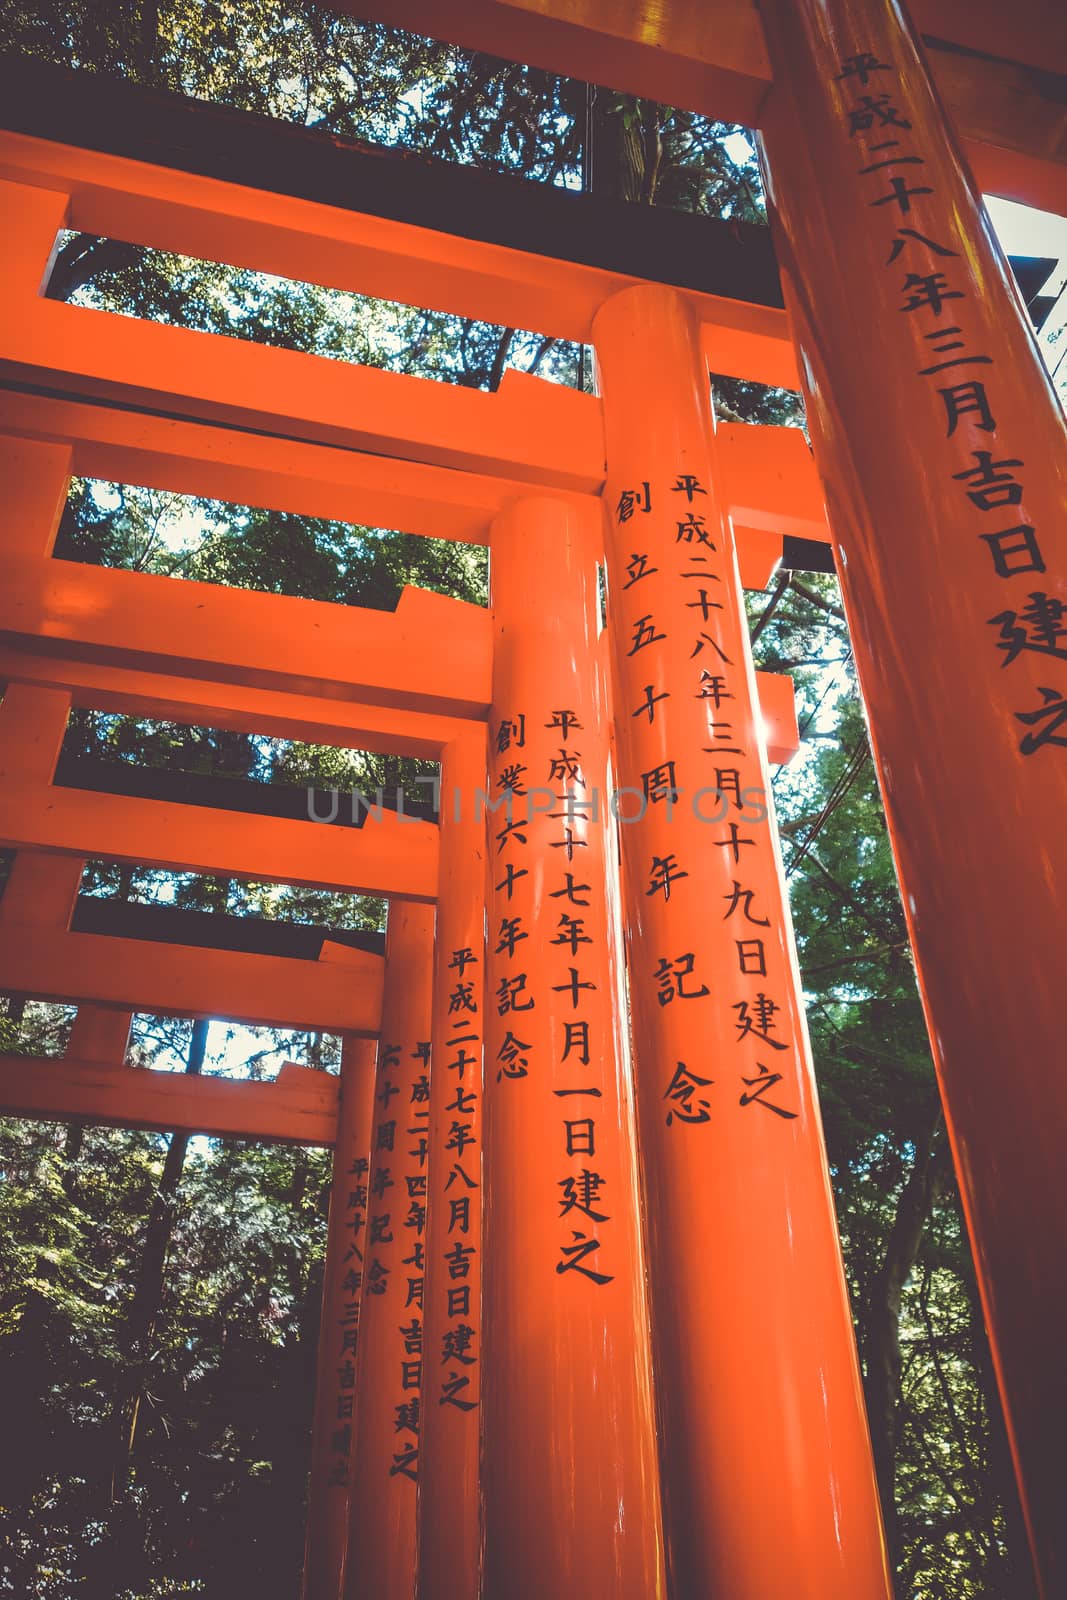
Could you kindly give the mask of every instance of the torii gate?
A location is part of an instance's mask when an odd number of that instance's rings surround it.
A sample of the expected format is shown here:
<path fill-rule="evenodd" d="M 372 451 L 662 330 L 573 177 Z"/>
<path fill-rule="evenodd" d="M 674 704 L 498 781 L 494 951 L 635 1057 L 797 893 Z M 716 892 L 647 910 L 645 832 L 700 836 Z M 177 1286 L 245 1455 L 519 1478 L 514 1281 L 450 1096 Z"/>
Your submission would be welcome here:
<path fill-rule="evenodd" d="M 335 202 L 322 173 L 357 170 L 356 156 L 289 134 L 301 160 L 257 172 L 256 150 L 280 136 L 261 120 L 200 112 L 175 152 L 173 103 L 110 86 L 83 144 L 56 142 L 84 85 L 72 78 L 42 129 L 41 69 L 14 70 L 0 165 L 9 229 L 0 302 L 0 443 L 8 493 L 0 619 L 0 841 L 20 851 L 0 911 L 0 983 L 81 1007 L 66 1061 L 0 1060 L 0 1104 L 12 1112 L 335 1144 L 305 1600 L 601 1595 L 872 1600 L 891 1593 L 766 774 L 797 743 L 788 682 L 753 673 L 739 590 L 765 585 L 788 540 L 827 543 L 826 501 L 1040 1582 L 1058 1594 L 1067 1554 L 1051 1473 L 1064 1422 L 1062 1244 L 1062 959 L 1067 672 L 1062 630 L 1030 623 L 1063 614 L 1064 428 L 1023 315 L 917 48 L 894 0 L 762 0 L 766 44 L 747 57 L 786 308 L 759 234 L 602 208 L 586 233 L 587 199 L 498 188 L 500 211 L 430 230 L 403 208 L 468 183 L 393 166 L 365 213 Z M 511 373 L 493 396 L 54 303 L 41 297 L 58 230 L 65 225 L 594 343 L 601 375 L 596 398 Z M 409 589 L 391 616 L 55 562 L 50 547 L 72 471 L 490 545 L 492 613 Z M 71 704 L 439 759 L 439 821 L 369 816 L 360 830 L 69 786 L 55 768 Z M 79 865 L 88 856 L 382 894 L 391 902 L 385 953 L 326 942 L 316 958 L 80 930 Z M 341 1089 L 299 1069 L 272 1086 L 165 1082 L 121 1065 L 134 1008 L 332 1028 L 346 1037 Z M 581 22 L 510 0 L 437 17 L 435 31 L 521 39 L 575 70 L 602 16 L 583 2 Z M 715 423 L 707 363 L 715 372 L 804 387 L 820 479 L 798 431 Z M 739 90 L 748 13 L 723 44 L 669 54 L 667 82 Z M 619 55 L 626 87 L 657 83 L 665 58 L 633 32 Z M 1007 170 L 1046 204 L 1061 168 L 1027 151 Z M 153 166 L 128 142 L 156 116 Z"/>

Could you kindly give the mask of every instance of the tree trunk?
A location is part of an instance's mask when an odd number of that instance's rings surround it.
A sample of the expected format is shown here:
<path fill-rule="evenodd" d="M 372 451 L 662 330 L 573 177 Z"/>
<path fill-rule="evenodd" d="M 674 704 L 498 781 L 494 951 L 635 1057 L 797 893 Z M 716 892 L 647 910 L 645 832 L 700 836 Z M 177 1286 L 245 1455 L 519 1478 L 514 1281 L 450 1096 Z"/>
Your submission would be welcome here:
<path fill-rule="evenodd" d="M 64 1141 L 64 1168 L 61 1181 L 64 1194 L 70 1203 L 76 1202 L 78 1196 L 77 1163 L 83 1148 L 86 1124 L 79 1121 L 68 1124 Z"/>
<path fill-rule="evenodd" d="M 988 1467 L 991 1495 L 999 1503 L 1004 1523 L 1004 1551 L 1000 1572 L 1001 1591 L 1012 1600 L 1038 1600 L 1028 1540 L 981 1303 L 973 1273 L 967 1272 L 965 1287 L 970 1307 L 974 1360 L 985 1403 L 989 1432 L 989 1452 Z M 994 1525 L 992 1515 L 988 1520 L 992 1538 Z"/>
<path fill-rule="evenodd" d="M 175 1219 L 177 1199 L 188 1146 L 188 1134 L 173 1134 L 148 1220 L 141 1265 L 134 1295 L 119 1342 L 124 1362 L 113 1414 L 113 1440 L 110 1497 L 112 1503 L 125 1497 L 148 1365 L 163 1292 L 166 1258 Z M 201 1073 L 205 1057 L 209 1022 L 197 1019 L 194 1023 L 184 1072 L 193 1076 Z"/>
<path fill-rule="evenodd" d="M 30 1287 L 16 1328 L 0 1344 L 0 1409 L 8 1439 L 18 1441 L 18 1446 L 0 1451 L 0 1506 L 6 1508 L 13 1527 L 19 1520 L 15 1507 L 27 1508 L 47 1465 L 53 1444 L 54 1424 L 46 1417 L 45 1400 L 53 1375 L 51 1326 L 53 1315 L 52 1300 L 35 1284 L 54 1283 L 60 1274 L 52 1256 L 42 1249 L 34 1266 L 35 1285 Z M 84 1124 L 69 1124 L 64 1140 L 61 1186 L 67 1202 L 73 1204 L 77 1198 L 76 1163 L 83 1144 Z M 18 1006 L 20 1018 L 26 1001 L 8 1001 Z"/>
<path fill-rule="evenodd" d="M 44 295 L 54 300 L 68 301 L 76 291 L 101 273 L 121 269 L 136 262 L 141 254 L 138 247 L 120 240 L 102 239 L 92 235 L 82 233 L 74 235 L 58 252 Z"/>
<path fill-rule="evenodd" d="M 159 8 L 157 0 L 142 0 L 140 11 L 140 28 L 135 44 L 135 57 L 139 82 L 149 86 L 157 86 L 160 76 L 157 62 L 159 25 Z"/>
<path fill-rule="evenodd" d="M 310 1460 L 310 1435 L 317 1361 L 317 1345 L 307 1332 L 317 1328 L 318 1300 L 310 1290 L 311 1275 L 301 1254 L 292 1250 L 288 1262 L 289 1291 L 298 1314 L 280 1353 L 276 1388 L 268 1410 L 269 1422 L 264 1431 L 263 1449 L 271 1462 L 271 1500 L 274 1506 L 273 1549 L 278 1569 L 297 1591 L 303 1555 L 304 1509 Z M 299 1218 L 304 1209 L 310 1176 L 308 1154 L 304 1148 L 296 1146 L 288 1202 L 294 1218 Z M 317 1068 L 321 1065 L 322 1034 L 309 1036 L 307 1064 Z"/>
<path fill-rule="evenodd" d="M 596 99 L 592 121 L 593 161 L 589 164 L 589 189 L 598 195 L 646 204 L 654 203 L 658 183 L 662 153 L 660 108 L 651 102 L 628 100 L 616 108 L 606 109 L 606 96 L 599 94 Z"/>
<path fill-rule="evenodd" d="M 942 1180 L 944 1140 L 938 1148 L 941 1115 L 940 1106 L 917 1143 L 913 1168 L 901 1191 L 881 1270 L 872 1285 L 864 1336 L 866 1364 L 865 1390 L 875 1463 L 888 1543 L 894 1567 L 900 1552 L 895 1503 L 895 1474 L 899 1400 L 902 1362 L 899 1331 L 902 1293 L 916 1261 L 924 1229 Z"/>

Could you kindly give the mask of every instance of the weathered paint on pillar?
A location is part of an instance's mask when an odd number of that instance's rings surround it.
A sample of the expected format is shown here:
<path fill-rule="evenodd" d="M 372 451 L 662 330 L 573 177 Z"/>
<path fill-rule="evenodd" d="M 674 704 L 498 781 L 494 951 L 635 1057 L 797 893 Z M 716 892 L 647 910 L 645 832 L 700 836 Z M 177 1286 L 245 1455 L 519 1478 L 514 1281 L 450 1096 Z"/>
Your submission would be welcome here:
<path fill-rule="evenodd" d="M 417 1517 L 417 1600 L 475 1600 L 479 1589 L 479 1411 L 481 1347 L 482 1127 L 485 942 L 485 825 L 475 800 L 487 782 L 485 726 L 477 724 L 442 751 L 439 808 L 440 847 L 439 890 L 435 930 L 430 1137 L 424 1328 L 424 1373 Z M 461 1259 L 465 1276 L 453 1275 Z"/>
<path fill-rule="evenodd" d="M 491 571 L 494 642 L 493 703 L 490 718 L 490 798 L 497 808 L 488 815 L 484 1325 L 483 1410 L 484 1600 L 528 1600 L 581 1595 L 648 1600 L 665 1594 L 644 1271 L 637 1191 L 631 1089 L 619 1043 L 606 856 L 608 725 L 597 638 L 597 565 L 601 544 L 598 507 L 533 498 L 513 503 L 493 525 Z"/>
<path fill-rule="evenodd" d="M 872 1600 L 890 1594 L 874 1476 L 775 827 L 768 815 L 769 784 L 730 521 L 718 500 L 708 374 L 696 328 L 682 298 L 667 288 L 644 286 L 625 290 L 601 307 L 593 327 L 604 397 L 609 472 L 604 495 L 618 759 L 639 1119 L 648 1219 L 657 1385 L 673 1593 L 740 1600 Z"/>
<path fill-rule="evenodd" d="M 376 1046 L 372 1040 L 345 1038 L 342 1048 L 337 1136 L 334 1147 L 323 1284 L 304 1563 L 303 1600 L 341 1600 L 352 1486 L 355 1366 L 365 1249 Z"/>
<path fill-rule="evenodd" d="M 430 906 L 393 901 L 387 920 L 385 977 L 368 1179 L 368 1216 L 357 1358 L 352 1491 L 344 1592 L 347 1600 L 413 1600 L 415 1575 L 415 1523 L 419 1444 L 429 1108 L 429 1073 L 434 909 Z"/>
<path fill-rule="evenodd" d="M 1067 1080 L 1063 1072 L 1067 841 L 1067 447 L 1061 414 L 1011 275 L 958 151 L 913 36 L 894 0 L 764 0 L 762 9 L 776 83 L 764 151 L 776 244 L 798 345 L 813 443 L 825 484 L 845 604 L 880 777 L 932 1043 L 1035 1555 L 1048 1596 L 1067 1593 L 1067 1532 L 1058 1462 L 1067 1415 L 1067 1371 L 1061 1353 L 1067 1312 L 1067 1210 L 1062 1197 Z"/>

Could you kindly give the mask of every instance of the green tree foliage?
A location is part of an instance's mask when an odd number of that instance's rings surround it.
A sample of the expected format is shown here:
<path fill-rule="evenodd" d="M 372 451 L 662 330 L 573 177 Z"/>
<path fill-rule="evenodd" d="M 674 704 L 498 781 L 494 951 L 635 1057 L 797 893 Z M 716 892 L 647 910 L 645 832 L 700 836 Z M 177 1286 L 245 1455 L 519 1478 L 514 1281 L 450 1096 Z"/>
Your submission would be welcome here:
<path fill-rule="evenodd" d="M 0 1456 L 0 1594 L 37 1597 L 296 1596 L 328 1167 L 323 1153 L 10 1121 L 0 1124 L 0 1414 L 19 1447 Z M 757 664 L 795 677 L 805 737 L 802 756 L 775 784 L 838 1212 L 900 1600 L 1024 1600 L 1031 1592 L 1004 1434 L 843 618 L 833 579 L 787 575 L 750 603 Z M 738 130 L 690 114 L 285 0 L 0 1 L 0 44 L 27 54 L 281 118 L 345 139 L 392 146 L 400 159 L 437 158 L 625 200 L 753 221 L 763 216 L 757 171 Z M 492 390 L 508 364 L 588 387 L 592 367 L 581 351 L 544 337 L 75 233 L 64 239 L 48 293 L 85 305 Z M 388 610 L 408 583 L 485 604 L 485 552 L 408 535 L 115 485 L 75 481 L 56 550 L 61 558 Z M 112 762 L 302 786 L 413 786 L 429 764 L 132 718 L 76 714 L 67 750 Z M 99 895 L 339 927 L 380 928 L 381 903 L 285 886 L 228 882 L 95 861 L 84 886 Z M 715 400 L 727 418 L 803 425 L 799 396 L 721 377 Z M 0 1021 L 2 1048 L 56 1054 L 70 1013 L 12 1000 Z M 140 1017 L 130 1059 L 196 1070 L 190 1024 Z M 298 1047 L 291 1035 L 244 1039 L 234 1030 L 205 1066 L 261 1074 Z M 334 1066 L 334 1042 L 302 1040 L 306 1061 Z"/>
<path fill-rule="evenodd" d="M 0 1121 L 0 1210 L 6 1247 L 0 1252 L 0 1386 L 7 1444 L 0 1463 L 0 1593 L 63 1600 L 73 1597 L 259 1593 L 279 1597 L 296 1594 L 323 1241 L 323 1206 L 329 1178 L 326 1152 L 210 1142 L 186 1162 L 168 1242 L 167 1271 L 143 1395 L 130 1492 L 112 1501 L 112 1457 L 100 1444 L 110 1436 L 129 1352 L 122 1337 L 141 1277 L 145 1235 L 165 1158 L 165 1141 L 156 1136 L 89 1129 L 71 1149 L 75 1129 Z"/>
<path fill-rule="evenodd" d="M 788 580 L 762 629 L 769 596 L 749 596 L 758 665 L 794 676 L 805 746 L 794 767 L 780 770 L 775 789 L 835 1197 L 864 1372 L 865 1389 L 883 1503 L 901 1600 L 964 1596 L 971 1600 L 1011 1600 L 1032 1595 L 1024 1537 L 966 1235 L 954 1179 L 885 824 L 835 580 L 806 575 Z"/>

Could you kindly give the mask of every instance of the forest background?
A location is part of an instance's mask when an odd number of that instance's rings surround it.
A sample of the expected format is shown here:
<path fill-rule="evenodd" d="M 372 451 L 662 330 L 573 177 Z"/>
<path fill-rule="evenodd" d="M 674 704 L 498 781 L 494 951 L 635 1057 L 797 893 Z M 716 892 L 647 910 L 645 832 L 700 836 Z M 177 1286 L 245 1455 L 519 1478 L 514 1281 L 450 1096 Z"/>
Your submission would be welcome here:
<path fill-rule="evenodd" d="M 158 1600 L 180 1594 L 296 1600 L 330 1159 L 325 1151 L 0 1119 L 0 1410 L 7 1442 L 0 1456 L 0 1593 L 37 1600 Z M 900 1600 L 1022 1600 L 1033 1593 L 1007 1447 L 839 596 L 832 576 L 780 573 L 768 593 L 748 595 L 756 666 L 793 675 L 804 748 L 774 785 L 871 1427 Z M 257 0 L 0 3 L 0 48 L 296 122 L 320 133 L 651 206 L 764 222 L 753 144 L 741 129 L 309 6 Z M 570 386 L 592 386 L 591 353 L 550 339 L 78 234 L 64 240 L 47 293 L 57 298 L 484 389 L 496 389 L 508 364 Z M 480 548 L 111 484 L 74 482 L 56 550 L 64 558 L 388 610 L 408 582 L 485 605 L 488 566 Z M 412 762 L 120 717 L 75 713 L 65 749 L 101 760 L 270 783 L 365 786 L 408 782 L 420 769 Z M 89 862 L 82 890 L 106 898 L 365 930 L 384 926 L 382 903 L 280 886 L 167 874 Z M 138 1016 L 129 1059 L 163 1069 L 270 1077 L 284 1059 L 337 1070 L 338 1040 Z M 0 1012 L 0 1047 L 36 1055 L 61 1052 L 73 1011 L 8 997 Z M 714 384 L 718 410 L 736 420 L 804 426 L 799 395 L 719 378 Z"/>

